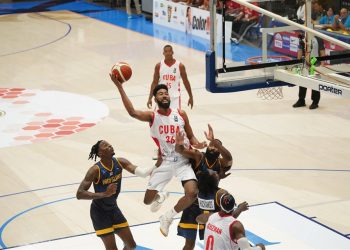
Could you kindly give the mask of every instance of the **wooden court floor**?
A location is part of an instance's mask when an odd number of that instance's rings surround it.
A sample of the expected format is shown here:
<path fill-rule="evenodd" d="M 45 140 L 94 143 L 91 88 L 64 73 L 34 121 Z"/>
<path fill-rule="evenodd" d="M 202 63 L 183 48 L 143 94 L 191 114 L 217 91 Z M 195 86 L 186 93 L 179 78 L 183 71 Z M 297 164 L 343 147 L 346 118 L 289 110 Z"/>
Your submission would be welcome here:
<path fill-rule="evenodd" d="M 74 197 L 78 185 L 93 162 L 87 160 L 92 145 L 101 138 L 113 143 L 117 156 L 124 156 L 137 165 L 146 166 L 153 164 L 152 156 L 155 146 L 150 137 L 148 125 L 130 118 L 124 108 L 117 92 L 108 75 L 111 66 L 118 61 L 125 61 L 131 64 L 133 69 L 132 79 L 125 84 L 125 89 L 137 109 L 145 109 L 155 64 L 162 58 L 162 48 L 167 42 L 67 11 L 17 14 L 0 16 L 0 90 L 18 88 L 28 91 L 53 91 L 87 97 L 108 108 L 109 112 L 89 128 L 57 138 L 46 138 L 27 144 L 5 142 L 9 131 L 21 130 L 21 121 L 13 119 L 12 112 L 16 112 L 16 107 L 5 111 L 10 99 L 0 98 L 0 110 L 8 112 L 0 118 L 1 139 L 0 158 L 0 242 L 2 246 L 11 247 L 88 233 L 93 231 L 89 215 L 89 201 L 77 201 Z M 344 235 L 350 235 L 350 100 L 325 95 L 321 96 L 320 108 L 312 111 L 307 108 L 293 109 L 292 105 L 297 98 L 298 88 L 283 87 L 284 96 L 283 100 L 265 101 L 256 96 L 257 90 L 223 94 L 213 94 L 206 91 L 204 85 L 205 70 L 204 53 L 172 43 L 176 58 L 185 64 L 194 94 L 194 106 L 192 110 L 186 107 L 187 93 L 183 93 L 183 105 L 188 115 L 196 136 L 203 141 L 208 122 L 213 126 L 215 134 L 233 154 L 234 162 L 231 176 L 221 182 L 221 186 L 234 194 L 238 201 L 248 201 L 251 205 L 277 201 Z M 119 203 L 131 226 L 156 220 L 177 201 L 178 195 L 171 195 L 158 214 L 153 214 L 141 203 L 147 180 L 125 174 L 123 184 L 123 191 L 128 191 L 119 197 Z M 81 110 L 89 116 L 98 116 L 91 107 L 59 99 L 53 106 L 59 114 Z M 167 187 L 170 192 L 182 192 L 180 184 L 174 179 Z M 45 101 L 38 106 L 32 106 L 25 112 L 34 112 L 45 109 Z M 11 130 L 3 126 L 9 119 L 14 123 Z M 172 233 L 176 234 L 176 226 L 172 225 Z M 311 104 L 309 92 L 307 103 Z"/>

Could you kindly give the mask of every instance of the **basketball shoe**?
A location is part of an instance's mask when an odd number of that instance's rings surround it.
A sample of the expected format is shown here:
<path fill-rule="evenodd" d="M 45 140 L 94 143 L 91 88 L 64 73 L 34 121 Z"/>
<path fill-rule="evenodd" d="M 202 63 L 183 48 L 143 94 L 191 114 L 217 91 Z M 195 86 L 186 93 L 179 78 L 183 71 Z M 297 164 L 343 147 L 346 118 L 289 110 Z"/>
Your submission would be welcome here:
<path fill-rule="evenodd" d="M 151 212 L 156 212 L 161 208 L 162 204 L 166 199 L 169 195 L 169 193 L 165 191 L 161 192 L 158 193 L 159 198 L 157 200 L 153 201 L 153 202 L 150 207 Z"/>
<path fill-rule="evenodd" d="M 160 216 L 159 221 L 160 219 L 160 230 L 162 234 L 166 237 L 167 237 L 169 232 L 169 228 L 173 220 L 173 218 L 168 218 L 165 213 L 165 215 Z"/>

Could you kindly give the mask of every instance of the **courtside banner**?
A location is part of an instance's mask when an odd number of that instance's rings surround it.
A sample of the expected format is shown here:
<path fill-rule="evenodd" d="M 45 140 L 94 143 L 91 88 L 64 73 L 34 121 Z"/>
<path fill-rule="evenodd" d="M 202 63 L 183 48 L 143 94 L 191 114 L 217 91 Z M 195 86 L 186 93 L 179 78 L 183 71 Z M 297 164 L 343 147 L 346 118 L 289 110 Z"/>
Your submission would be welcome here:
<path fill-rule="evenodd" d="M 188 35 L 192 35 L 203 38 L 209 40 L 210 38 L 210 14 L 208 11 L 197 8 L 192 7 L 179 3 L 175 3 L 170 1 L 162 0 L 154 0 L 153 5 L 153 21 L 154 23 L 181 31 Z M 217 13 L 217 41 L 220 43 L 222 39 L 222 16 Z M 228 43 L 231 35 L 232 22 L 225 22 L 225 41 Z"/>
<path fill-rule="evenodd" d="M 186 8 L 187 6 L 180 4 L 175 3 L 171 1 L 155 0 L 153 2 L 153 23 L 165 26 L 174 29 L 179 30 L 185 32 L 185 16 Z"/>

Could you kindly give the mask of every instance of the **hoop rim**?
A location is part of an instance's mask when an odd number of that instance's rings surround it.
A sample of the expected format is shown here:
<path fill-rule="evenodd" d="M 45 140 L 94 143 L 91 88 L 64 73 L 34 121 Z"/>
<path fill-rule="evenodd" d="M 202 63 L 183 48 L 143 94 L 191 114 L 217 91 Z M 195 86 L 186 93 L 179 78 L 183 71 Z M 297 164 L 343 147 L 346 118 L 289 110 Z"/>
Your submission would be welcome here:
<path fill-rule="evenodd" d="M 262 59 L 262 56 L 252 56 L 254 57 L 249 57 L 251 58 L 246 59 L 246 63 L 250 65 L 256 65 L 260 63 L 256 61 L 259 59 Z M 280 61 L 286 61 L 294 59 L 288 56 L 282 55 L 278 56 L 280 55 L 277 56 L 267 56 L 267 59 L 278 59 L 276 58 L 281 59 L 285 59 Z"/>

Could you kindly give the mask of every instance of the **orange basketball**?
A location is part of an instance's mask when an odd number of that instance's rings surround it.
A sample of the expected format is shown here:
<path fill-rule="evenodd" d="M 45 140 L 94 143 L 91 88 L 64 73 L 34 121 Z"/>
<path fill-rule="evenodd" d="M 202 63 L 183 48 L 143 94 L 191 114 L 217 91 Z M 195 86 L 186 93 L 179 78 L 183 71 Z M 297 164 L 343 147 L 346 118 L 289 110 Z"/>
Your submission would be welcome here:
<path fill-rule="evenodd" d="M 131 78 L 132 74 L 132 70 L 129 64 L 124 62 L 119 62 L 112 66 L 111 73 L 117 76 L 118 81 L 122 83 L 127 81 Z"/>

